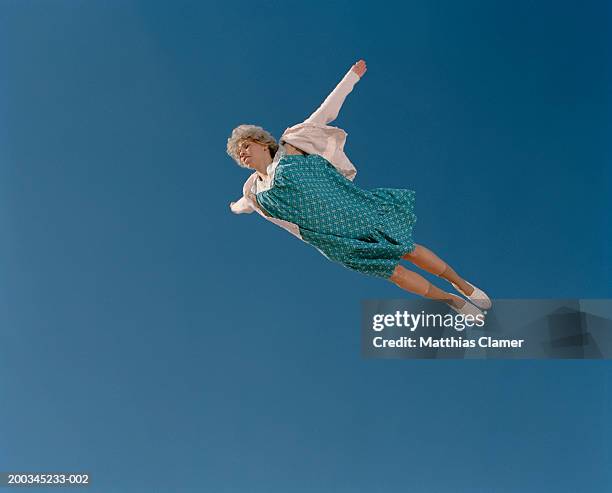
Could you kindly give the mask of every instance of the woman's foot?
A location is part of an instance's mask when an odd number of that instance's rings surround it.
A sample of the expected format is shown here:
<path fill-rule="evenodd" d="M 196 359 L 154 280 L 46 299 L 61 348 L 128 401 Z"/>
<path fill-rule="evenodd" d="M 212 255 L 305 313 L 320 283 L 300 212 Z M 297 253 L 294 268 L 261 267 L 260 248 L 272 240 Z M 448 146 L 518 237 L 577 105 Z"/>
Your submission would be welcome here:
<path fill-rule="evenodd" d="M 455 295 L 451 295 L 452 298 L 447 303 L 452 309 L 461 314 L 468 315 L 472 315 L 475 317 L 479 315 L 484 317 L 484 313 L 477 307 L 465 300 Z"/>
<path fill-rule="evenodd" d="M 461 286 L 452 282 L 451 283 L 454 288 L 459 292 L 466 297 L 475 305 L 482 309 L 488 309 L 492 307 L 492 303 L 489 297 L 481 290 L 466 281 L 462 281 Z"/>

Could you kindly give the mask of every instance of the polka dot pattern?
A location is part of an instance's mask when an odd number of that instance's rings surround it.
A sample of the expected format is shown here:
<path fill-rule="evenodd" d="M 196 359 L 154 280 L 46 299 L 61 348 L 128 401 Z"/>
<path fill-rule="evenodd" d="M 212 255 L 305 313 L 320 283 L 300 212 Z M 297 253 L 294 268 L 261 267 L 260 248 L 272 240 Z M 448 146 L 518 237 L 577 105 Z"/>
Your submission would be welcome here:
<path fill-rule="evenodd" d="M 333 165 L 320 155 L 306 155 L 286 155 L 281 158 L 275 171 L 272 187 L 256 195 L 257 203 L 271 216 L 291 222 L 298 226 L 303 240 L 316 248 L 330 260 L 341 263 L 346 267 L 366 274 L 387 279 L 391 276 L 401 257 L 415 248 L 411 232 L 417 219 L 414 213 L 415 192 L 407 189 L 383 188 L 364 190 L 339 173 Z"/>

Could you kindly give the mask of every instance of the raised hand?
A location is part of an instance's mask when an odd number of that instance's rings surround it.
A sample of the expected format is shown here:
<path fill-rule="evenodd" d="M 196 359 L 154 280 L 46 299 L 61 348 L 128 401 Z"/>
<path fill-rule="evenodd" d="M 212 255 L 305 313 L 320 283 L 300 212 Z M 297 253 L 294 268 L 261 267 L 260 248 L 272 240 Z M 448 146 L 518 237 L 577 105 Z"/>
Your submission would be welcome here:
<path fill-rule="evenodd" d="M 364 60 L 360 59 L 359 61 L 354 64 L 351 68 L 360 78 L 364 75 L 367 70 L 366 64 Z"/>

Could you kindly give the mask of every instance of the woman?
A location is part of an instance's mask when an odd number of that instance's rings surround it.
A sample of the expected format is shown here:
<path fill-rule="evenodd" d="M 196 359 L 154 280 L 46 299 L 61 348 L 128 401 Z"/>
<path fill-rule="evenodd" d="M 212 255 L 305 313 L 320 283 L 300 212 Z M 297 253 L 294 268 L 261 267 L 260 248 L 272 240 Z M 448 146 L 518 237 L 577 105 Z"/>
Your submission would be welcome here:
<path fill-rule="evenodd" d="M 416 294 L 444 302 L 461 314 L 483 315 L 479 308 L 491 308 L 491 301 L 485 293 L 460 277 L 452 268 L 427 248 L 413 242 L 412 230 L 417 218 L 414 212 L 415 192 L 407 189 L 382 188 L 363 190 L 352 182 L 357 171 L 343 152 L 346 134 L 342 129 L 326 125 L 336 118 L 344 100 L 367 70 L 365 62 L 361 60 L 354 65 L 320 107 L 306 121 L 285 130 L 279 144 L 265 129 L 252 125 L 241 125 L 235 128 L 227 143 L 227 153 L 241 166 L 255 170 L 243 186 L 243 198 L 231 204 L 232 212 L 239 213 L 256 211 L 265 218 L 283 227 L 318 250 L 329 259 L 340 263 L 350 269 L 389 280 L 401 288 Z M 443 291 L 418 274 L 400 265 L 400 259 L 408 260 L 423 269 L 450 282 L 456 290 L 472 302 Z"/>

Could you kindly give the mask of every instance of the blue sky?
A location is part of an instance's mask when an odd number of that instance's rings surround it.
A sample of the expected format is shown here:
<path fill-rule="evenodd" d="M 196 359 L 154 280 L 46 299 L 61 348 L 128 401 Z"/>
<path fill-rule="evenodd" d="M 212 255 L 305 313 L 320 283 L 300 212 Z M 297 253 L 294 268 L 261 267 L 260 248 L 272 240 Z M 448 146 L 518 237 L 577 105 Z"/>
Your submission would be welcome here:
<path fill-rule="evenodd" d="M 376 3 L 189 2 L 0 1 L 0 203 L 2 276 L 0 282 L 0 470 L 88 470 L 94 479 L 91 491 L 340 492 L 477 492 L 602 491 L 610 487 L 610 367 L 603 361 L 371 361 L 360 358 L 360 299 L 413 297 L 390 283 L 346 269 L 257 215 L 231 215 L 229 202 L 238 198 L 248 174 L 225 154 L 225 140 L 238 123 L 260 124 L 277 136 L 309 115 L 359 57 L 367 61 L 368 71 L 349 96 L 336 123 L 349 133 L 345 150 L 359 171 L 355 183 L 365 188 L 392 187 L 416 190 L 415 241 L 433 250 L 465 277 L 495 298 L 610 298 L 610 6 L 605 1 L 549 2 L 420 1 Z"/>

